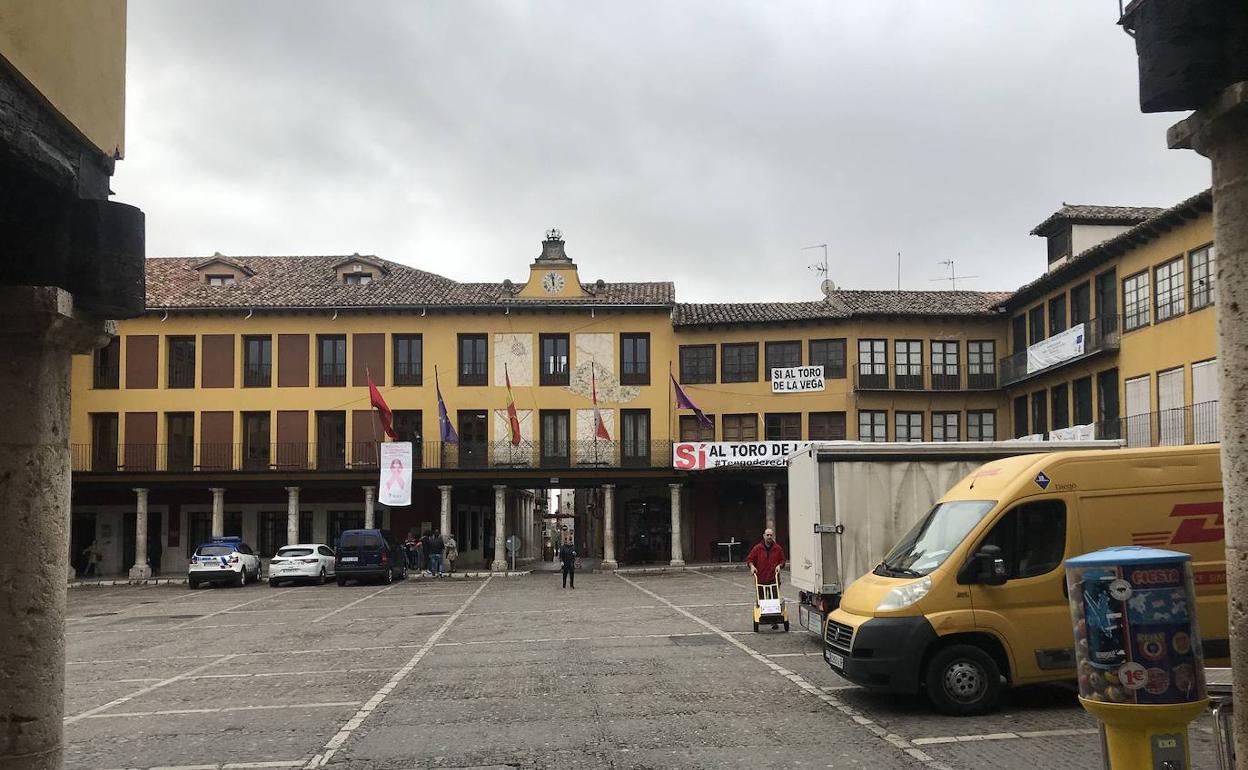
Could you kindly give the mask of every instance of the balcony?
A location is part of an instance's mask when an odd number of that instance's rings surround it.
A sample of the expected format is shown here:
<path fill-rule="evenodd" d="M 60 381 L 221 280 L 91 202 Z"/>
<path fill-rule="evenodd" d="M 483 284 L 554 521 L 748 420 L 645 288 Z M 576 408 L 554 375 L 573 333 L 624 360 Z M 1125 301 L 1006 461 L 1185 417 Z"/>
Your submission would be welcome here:
<path fill-rule="evenodd" d="M 1090 320 L 1029 346 L 1025 351 L 1020 351 L 999 361 L 1000 386 L 1005 387 L 1031 379 L 1107 351 L 1117 351 L 1120 346 L 1122 315 L 1113 315 Z"/>
<path fill-rule="evenodd" d="M 270 387 L 271 383 L 271 364 L 245 363 L 243 369 L 243 387 Z"/>
<path fill-rule="evenodd" d="M 318 386 L 323 387 L 346 387 L 346 362 L 339 363 L 321 363 L 318 367 Z"/>
<path fill-rule="evenodd" d="M 418 362 L 408 363 L 396 362 L 393 367 L 393 378 L 395 386 L 418 386 L 422 385 L 422 363 Z"/>
<path fill-rule="evenodd" d="M 233 472 L 260 473 L 377 471 L 379 453 L 375 441 L 346 443 L 274 442 L 265 444 L 180 442 L 172 444 L 71 445 L 74 473 L 182 473 L 187 474 Z M 414 443 L 413 465 L 417 469 L 453 470 L 514 469 L 571 470 L 581 468 L 671 469 L 672 461 L 672 441 L 635 442 L 582 440 L 569 442 L 546 453 L 539 442 L 525 441 L 513 446 L 509 441 L 449 444 L 433 441 Z"/>
<path fill-rule="evenodd" d="M 861 365 L 855 369 L 855 391 L 920 391 L 949 392 L 995 390 L 998 386 L 996 372 L 981 370 L 991 367 L 991 363 L 980 370 L 969 374 L 964 366 L 949 367 L 915 366 L 902 366 L 888 365 L 886 371 L 883 365 Z"/>

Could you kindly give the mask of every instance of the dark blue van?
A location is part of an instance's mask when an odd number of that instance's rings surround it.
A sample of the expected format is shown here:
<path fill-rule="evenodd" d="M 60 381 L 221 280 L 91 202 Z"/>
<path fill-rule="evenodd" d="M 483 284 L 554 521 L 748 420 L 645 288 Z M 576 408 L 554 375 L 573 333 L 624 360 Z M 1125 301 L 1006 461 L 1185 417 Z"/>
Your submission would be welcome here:
<path fill-rule="evenodd" d="M 374 529 L 345 530 L 341 535 L 336 552 L 335 567 L 336 579 L 338 586 L 345 586 L 348 580 L 378 580 L 388 584 L 407 577 L 407 564 L 402 547 L 389 530 Z"/>

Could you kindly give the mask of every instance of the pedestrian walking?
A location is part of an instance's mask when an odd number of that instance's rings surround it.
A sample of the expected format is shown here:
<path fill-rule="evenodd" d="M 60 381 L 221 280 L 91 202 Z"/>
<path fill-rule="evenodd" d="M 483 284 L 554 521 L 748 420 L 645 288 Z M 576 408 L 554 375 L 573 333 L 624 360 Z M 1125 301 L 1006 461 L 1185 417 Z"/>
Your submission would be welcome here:
<path fill-rule="evenodd" d="M 562 565 L 563 588 L 575 588 L 575 565 L 577 557 L 577 551 L 573 543 L 570 533 L 565 539 L 563 544 L 558 551 L 558 556 Z"/>
<path fill-rule="evenodd" d="M 418 570 L 419 566 L 418 560 L 417 541 L 414 530 L 409 530 L 404 543 L 404 550 L 408 568 L 410 570 Z"/>
<path fill-rule="evenodd" d="M 444 541 L 444 559 L 447 565 L 448 574 L 453 574 L 455 563 L 458 557 L 458 548 L 456 539 L 452 533 L 448 533 Z"/>
<path fill-rule="evenodd" d="M 431 575 L 435 578 L 441 578 L 443 575 L 443 557 L 445 545 L 439 531 L 435 530 L 432 533 L 428 541 L 430 568 Z"/>
<path fill-rule="evenodd" d="M 430 539 L 431 533 L 427 530 L 424 531 L 420 540 L 420 549 L 422 557 L 422 572 L 426 574 L 430 574 Z"/>
<path fill-rule="evenodd" d="M 99 565 L 102 559 L 102 554 L 98 545 L 98 540 L 93 540 L 89 546 L 82 552 L 86 559 L 86 566 L 84 572 L 84 577 L 89 576 L 99 576 Z"/>
<path fill-rule="evenodd" d="M 762 541 L 755 545 L 751 550 L 746 560 L 755 579 L 757 584 L 780 584 L 780 571 L 785 563 L 785 556 L 782 546 L 775 541 L 774 531 L 770 528 L 764 530 Z M 778 628 L 778 624 L 772 623 L 772 629 Z"/>

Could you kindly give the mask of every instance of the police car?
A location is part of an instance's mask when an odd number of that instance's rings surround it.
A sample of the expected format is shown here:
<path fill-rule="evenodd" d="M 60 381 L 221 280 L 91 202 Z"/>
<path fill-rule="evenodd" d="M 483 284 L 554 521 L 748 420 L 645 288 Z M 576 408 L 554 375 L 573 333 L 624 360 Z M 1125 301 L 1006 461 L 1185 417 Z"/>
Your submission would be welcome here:
<path fill-rule="evenodd" d="M 190 559 L 188 571 L 188 584 L 191 589 L 196 589 L 202 583 L 224 583 L 230 585 L 243 586 L 251 582 L 259 581 L 261 576 L 261 563 L 258 555 L 238 537 L 223 537 L 214 539 L 197 547 Z"/>

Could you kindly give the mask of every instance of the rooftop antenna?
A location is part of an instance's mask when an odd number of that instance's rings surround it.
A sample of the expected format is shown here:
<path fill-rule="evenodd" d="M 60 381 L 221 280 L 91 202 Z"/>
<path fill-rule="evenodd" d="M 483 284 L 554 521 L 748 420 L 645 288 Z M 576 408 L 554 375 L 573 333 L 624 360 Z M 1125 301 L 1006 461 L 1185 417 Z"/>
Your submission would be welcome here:
<path fill-rule="evenodd" d="M 837 288 L 836 284 L 828 277 L 829 273 L 828 258 L 828 244 L 824 243 L 800 248 L 800 250 L 807 250 L 819 248 L 823 249 L 823 261 L 814 265 L 809 265 L 808 269 L 812 270 L 822 276 L 821 290 L 825 297 L 830 296 Z"/>
<path fill-rule="evenodd" d="M 938 262 L 941 266 L 948 266 L 949 272 L 949 276 L 945 278 L 928 279 L 932 281 L 950 281 L 950 289 L 956 291 L 956 281 L 965 279 L 978 278 L 978 275 L 957 275 L 956 273 L 954 260 L 951 259 Z"/>

